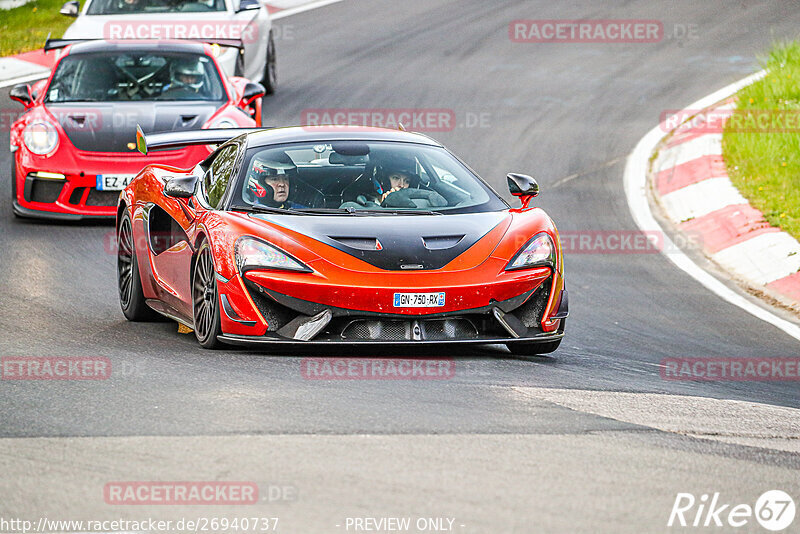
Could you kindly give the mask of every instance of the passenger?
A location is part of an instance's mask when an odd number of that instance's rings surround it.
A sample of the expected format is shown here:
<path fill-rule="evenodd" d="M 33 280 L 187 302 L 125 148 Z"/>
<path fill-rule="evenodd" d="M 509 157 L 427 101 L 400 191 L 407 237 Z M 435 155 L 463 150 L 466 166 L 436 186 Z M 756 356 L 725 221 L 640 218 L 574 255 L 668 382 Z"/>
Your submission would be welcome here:
<path fill-rule="evenodd" d="M 379 167 L 375 176 L 372 181 L 372 185 L 374 190 L 367 194 L 358 195 L 356 202 L 347 202 L 341 206 L 342 208 L 352 207 L 356 208 L 361 207 L 376 208 L 381 206 L 389 195 L 402 190 L 407 189 L 413 185 L 417 186 L 419 182 L 419 177 L 411 171 L 409 165 L 404 165 L 394 162 L 383 167 Z"/>
<path fill-rule="evenodd" d="M 420 188 L 421 180 L 416 171 L 416 163 L 413 159 L 399 158 L 393 158 L 377 167 L 376 176 L 371 180 L 374 191 L 367 194 L 361 194 L 353 201 L 343 203 L 339 208 L 411 208 L 419 208 L 426 209 L 447 206 L 447 201 L 435 191 L 427 189 Z"/>
<path fill-rule="evenodd" d="M 412 182 L 412 174 L 402 170 L 396 170 L 388 173 L 386 177 L 387 185 L 389 189 L 380 196 L 380 203 L 383 203 L 387 196 L 393 193 L 410 187 Z"/>
<path fill-rule="evenodd" d="M 255 155 L 247 179 L 247 186 L 251 194 L 252 204 L 257 205 L 282 208 L 302 208 L 307 207 L 289 200 L 291 185 L 290 177 L 297 172 L 296 166 L 287 158 L 283 161 L 279 161 L 265 158 Z"/>

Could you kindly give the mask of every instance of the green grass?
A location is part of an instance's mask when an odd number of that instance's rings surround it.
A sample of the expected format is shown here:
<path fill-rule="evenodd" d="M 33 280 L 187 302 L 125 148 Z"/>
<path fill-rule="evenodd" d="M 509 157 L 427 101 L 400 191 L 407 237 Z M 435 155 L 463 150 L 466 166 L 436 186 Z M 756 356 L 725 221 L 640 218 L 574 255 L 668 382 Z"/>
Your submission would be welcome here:
<path fill-rule="evenodd" d="M 66 0 L 36 0 L 19 7 L 5 11 L 0 11 L 0 56 L 6 56 L 37 49 L 42 47 L 49 32 L 53 38 L 61 37 L 66 29 L 76 19 L 62 15 L 58 12 Z"/>
<path fill-rule="evenodd" d="M 728 173 L 733 183 L 755 208 L 759 209 L 773 226 L 777 226 L 800 240 L 800 131 L 788 133 L 738 132 L 729 120 L 723 133 L 723 147 Z M 783 116 L 800 115 L 800 42 L 793 41 L 774 44 L 767 57 L 761 58 L 761 63 L 768 73 L 765 78 L 739 91 L 736 112 L 741 118 L 740 124 L 744 124 L 748 116 L 760 116 L 751 110 L 777 110 L 776 117 L 787 111 Z"/>

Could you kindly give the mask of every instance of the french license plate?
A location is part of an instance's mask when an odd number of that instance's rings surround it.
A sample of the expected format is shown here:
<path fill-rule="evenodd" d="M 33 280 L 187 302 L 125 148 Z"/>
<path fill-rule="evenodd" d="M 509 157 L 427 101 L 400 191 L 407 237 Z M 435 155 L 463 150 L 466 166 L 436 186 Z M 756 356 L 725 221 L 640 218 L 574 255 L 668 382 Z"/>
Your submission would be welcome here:
<path fill-rule="evenodd" d="M 394 293 L 394 298 L 393 307 L 440 307 L 445 305 L 445 292 L 435 292 L 433 293 Z"/>
<path fill-rule="evenodd" d="M 106 174 L 102 175 L 97 175 L 96 180 L 96 189 L 103 191 L 118 191 L 123 189 L 129 185 L 129 184 L 136 175 L 115 175 Z"/>

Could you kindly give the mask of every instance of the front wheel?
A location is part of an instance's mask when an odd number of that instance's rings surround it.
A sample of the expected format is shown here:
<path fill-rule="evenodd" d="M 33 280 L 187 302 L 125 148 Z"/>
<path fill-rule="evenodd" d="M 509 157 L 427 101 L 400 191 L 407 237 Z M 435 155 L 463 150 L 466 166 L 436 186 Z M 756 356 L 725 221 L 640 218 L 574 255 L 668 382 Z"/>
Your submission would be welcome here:
<path fill-rule="evenodd" d="M 219 297 L 217 287 L 214 264 L 210 246 L 207 240 L 204 240 L 198 251 L 195 266 L 192 283 L 194 330 L 197 339 L 201 346 L 207 349 L 219 349 L 223 344 L 216 339 L 222 333 L 221 329 Z"/>
<path fill-rule="evenodd" d="M 16 164 L 15 157 L 11 157 L 11 170 L 10 174 L 11 182 L 11 192 L 12 208 L 11 210 L 15 218 L 20 218 L 20 216 L 13 207 L 15 202 L 18 202 L 17 195 L 17 185 Z"/>
<path fill-rule="evenodd" d="M 117 238 L 117 269 L 118 289 L 121 308 L 126 318 L 130 321 L 138 322 L 154 320 L 158 318 L 157 314 L 146 304 L 139 273 L 130 217 L 126 212 L 119 226 Z"/>
<path fill-rule="evenodd" d="M 266 90 L 266 95 L 272 95 L 275 93 L 277 86 L 276 54 L 274 40 L 272 32 L 270 31 L 268 41 L 266 63 L 261 83 Z"/>

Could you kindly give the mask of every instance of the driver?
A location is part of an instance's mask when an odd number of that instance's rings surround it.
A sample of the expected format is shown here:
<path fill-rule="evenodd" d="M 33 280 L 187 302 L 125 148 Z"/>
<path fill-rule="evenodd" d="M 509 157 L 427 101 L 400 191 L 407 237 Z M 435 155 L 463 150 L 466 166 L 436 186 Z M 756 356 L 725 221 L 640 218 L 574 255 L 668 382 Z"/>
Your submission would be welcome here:
<path fill-rule="evenodd" d="M 170 66 L 170 74 L 171 80 L 169 84 L 164 87 L 163 93 L 172 93 L 171 96 L 186 95 L 193 95 L 201 92 L 204 84 L 205 70 L 199 59 L 180 59 L 172 62 Z"/>
<path fill-rule="evenodd" d="M 271 159 L 256 155 L 253 159 L 247 178 L 247 187 L 250 193 L 253 204 L 270 207 L 287 208 L 304 208 L 305 206 L 289 201 L 290 187 L 290 176 L 296 174 L 297 170 L 293 162 L 287 157 L 281 160 Z"/>
<path fill-rule="evenodd" d="M 143 0 L 117 0 L 117 8 L 118 12 L 139 12 L 144 10 Z"/>

